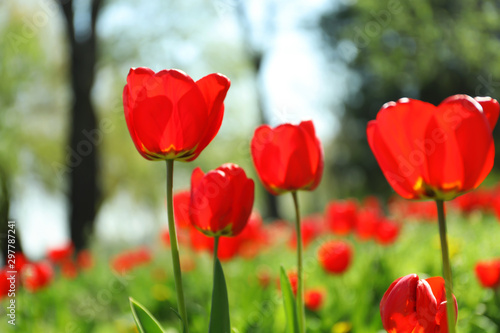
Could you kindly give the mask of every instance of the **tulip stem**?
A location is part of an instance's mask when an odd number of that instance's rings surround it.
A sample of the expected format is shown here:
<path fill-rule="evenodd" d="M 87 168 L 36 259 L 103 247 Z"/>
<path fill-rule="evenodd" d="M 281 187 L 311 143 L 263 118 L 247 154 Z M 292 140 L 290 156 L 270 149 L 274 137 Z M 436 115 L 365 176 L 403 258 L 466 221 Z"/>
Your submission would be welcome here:
<path fill-rule="evenodd" d="M 213 257 L 213 268 L 214 278 L 215 276 L 216 262 L 218 257 L 218 253 L 219 237 L 221 236 L 215 236 L 214 239 Z"/>
<path fill-rule="evenodd" d="M 304 303 L 303 270 L 303 245 L 301 231 L 301 223 L 300 212 L 297 193 L 296 191 L 291 191 L 292 194 L 295 208 L 296 218 L 296 227 L 297 249 L 297 259 L 298 273 L 297 271 L 298 280 L 296 301 L 297 307 L 298 327 L 300 333 L 305 333 L 305 314 Z"/>
<path fill-rule="evenodd" d="M 442 258 L 443 268 L 443 272 L 445 283 L 447 306 L 448 330 L 449 333 L 455 333 L 455 307 L 452 294 L 453 285 L 452 282 L 452 273 L 450 263 L 448 245 L 447 239 L 446 222 L 444 208 L 444 200 L 436 200 L 437 209 L 438 213 L 438 220 L 440 237 Z"/>
<path fill-rule="evenodd" d="M 166 160 L 167 166 L 167 201 L 168 223 L 173 269 L 174 273 L 175 285 L 177 294 L 178 312 L 182 321 L 182 332 L 188 333 L 188 321 L 184 297 L 180 264 L 178 244 L 175 225 L 174 221 L 173 204 L 173 160 Z"/>

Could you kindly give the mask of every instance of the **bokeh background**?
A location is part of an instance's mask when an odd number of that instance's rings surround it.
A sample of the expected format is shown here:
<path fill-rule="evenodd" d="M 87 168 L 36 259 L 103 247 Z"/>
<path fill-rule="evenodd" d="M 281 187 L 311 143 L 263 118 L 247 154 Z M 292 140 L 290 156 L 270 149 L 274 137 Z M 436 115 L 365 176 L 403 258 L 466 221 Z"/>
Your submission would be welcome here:
<path fill-rule="evenodd" d="M 151 243 L 166 226 L 164 163 L 147 161 L 136 152 L 125 123 L 122 104 L 122 92 L 130 67 L 146 66 L 156 71 L 167 68 L 180 68 L 196 80 L 212 72 L 224 73 L 232 82 L 225 104 L 225 116 L 219 134 L 194 163 L 176 163 L 174 190 L 188 189 L 191 171 L 197 166 L 207 171 L 227 162 L 237 163 L 257 180 L 250 156 L 249 143 L 256 126 L 313 119 L 325 151 L 325 171 L 322 183 L 314 193 L 301 194 L 304 213 L 321 212 L 331 199 L 359 198 L 375 194 L 383 203 L 393 194 L 368 147 L 365 131 L 367 121 L 374 118 L 383 103 L 403 97 L 417 98 L 436 104 L 455 93 L 498 98 L 500 88 L 500 4 L 496 1 L 447 1 L 293 0 L 194 0 L 190 1 L 76 0 L 2 0 L 0 4 L 0 204 L 0 221 L 16 220 L 18 230 L 18 241 L 29 260 L 43 259 L 49 249 L 73 242 L 77 249 L 96 248 L 104 256 L 132 246 Z M 266 221 L 278 218 L 293 219 L 291 197 L 270 197 L 257 181 L 256 207 Z M 485 183 L 494 186 L 499 176 L 497 165 Z M 6 238 L 0 238 L 4 251 Z"/>

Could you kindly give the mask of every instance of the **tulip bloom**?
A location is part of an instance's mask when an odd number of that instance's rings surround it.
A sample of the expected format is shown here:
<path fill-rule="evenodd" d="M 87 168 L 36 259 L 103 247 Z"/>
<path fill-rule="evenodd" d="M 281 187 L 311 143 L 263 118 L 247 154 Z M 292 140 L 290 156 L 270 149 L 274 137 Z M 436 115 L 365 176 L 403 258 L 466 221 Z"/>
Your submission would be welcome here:
<path fill-rule="evenodd" d="M 240 233 L 246 225 L 252 210 L 254 199 L 254 184 L 253 180 L 247 177 L 244 170 L 240 167 L 234 164 L 227 163 L 205 174 L 199 167 L 193 171 L 191 181 L 191 197 L 189 211 L 192 224 L 200 231 L 209 236 L 234 236 Z"/>
<path fill-rule="evenodd" d="M 400 225 L 393 221 L 383 218 L 378 222 L 375 234 L 377 242 L 382 245 L 389 245 L 395 242 L 399 235 L 400 229 Z"/>
<path fill-rule="evenodd" d="M 308 309 L 312 311 L 316 311 L 320 310 L 324 303 L 325 293 L 323 290 L 319 289 L 310 289 L 312 290 L 307 290 L 305 293 L 305 305 Z"/>
<path fill-rule="evenodd" d="M 61 246 L 49 249 L 48 253 L 48 257 L 51 262 L 55 264 L 62 264 L 66 262 L 71 260 L 74 253 L 74 246 L 72 242 L 69 242 Z"/>
<path fill-rule="evenodd" d="M 412 332 L 431 332 L 448 333 L 444 280 L 440 277 L 434 277 L 422 280 L 415 274 L 411 274 L 400 278 L 393 282 L 385 293 L 380 304 L 380 313 L 384 329 L 389 333 Z M 457 305 L 455 297 L 453 296 L 455 304 L 455 313 L 457 313 Z"/>
<path fill-rule="evenodd" d="M 154 73 L 151 69 L 142 67 L 131 69 L 127 77 L 127 83 L 124 88 L 123 95 L 123 100 L 126 122 L 131 136 L 136 148 L 143 157 L 149 160 L 170 160 L 191 161 L 197 158 L 203 149 L 210 143 L 217 133 L 221 125 L 224 111 L 224 100 L 230 85 L 229 79 L 220 74 L 210 74 L 195 82 L 192 78 L 181 71 L 173 69 Z"/>
<path fill-rule="evenodd" d="M 483 261 L 478 262 L 475 267 L 475 272 L 478 279 L 481 285 L 486 288 L 492 288 L 494 289 L 500 287 L 500 258 L 495 260 Z"/>
<path fill-rule="evenodd" d="M 327 205 L 326 210 L 326 220 L 329 228 L 334 234 L 343 235 L 347 235 L 354 229 L 357 222 L 357 206 L 355 200 L 346 200 L 344 201 L 332 201 Z"/>
<path fill-rule="evenodd" d="M 44 261 L 42 262 L 32 263 L 26 264 L 25 268 L 22 272 L 22 278 L 23 284 L 27 290 L 31 292 L 35 292 L 49 285 L 53 279 L 54 275 L 53 266 L 48 262 Z"/>
<path fill-rule="evenodd" d="M 323 243 L 319 249 L 318 254 L 318 258 L 319 262 L 322 267 L 327 273 L 336 274 L 341 274 L 345 272 L 349 266 L 351 262 L 352 258 L 352 250 L 350 245 L 346 242 L 342 241 L 337 241 L 334 240 Z"/>
<path fill-rule="evenodd" d="M 446 99 L 438 106 L 417 100 L 404 98 L 396 102 L 386 103 L 378 113 L 376 120 L 368 122 L 367 135 L 369 144 L 387 180 L 397 193 L 407 199 L 426 199 L 450 200 L 463 193 L 476 188 L 485 178 L 492 168 L 495 153 L 492 132 L 497 120 L 500 108 L 496 100 L 489 98 L 474 98 L 464 95 L 455 95 Z"/>
<path fill-rule="evenodd" d="M 288 191 L 307 190 L 314 190 L 318 185 L 322 176 L 324 162 L 322 145 L 316 136 L 313 121 L 303 121 L 299 125 L 283 124 L 278 126 L 274 129 L 266 125 L 261 126 L 256 129 L 251 142 L 251 151 L 254 164 L 258 174 L 265 188 L 274 195 L 278 195 Z"/>

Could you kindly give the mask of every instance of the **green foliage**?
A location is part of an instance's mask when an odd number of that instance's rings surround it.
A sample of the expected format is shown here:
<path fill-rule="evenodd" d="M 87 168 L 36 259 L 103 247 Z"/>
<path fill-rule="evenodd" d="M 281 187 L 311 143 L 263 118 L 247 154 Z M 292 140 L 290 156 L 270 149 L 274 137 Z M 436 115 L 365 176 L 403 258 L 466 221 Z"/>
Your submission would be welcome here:
<path fill-rule="evenodd" d="M 210 319 L 209 333 L 230 333 L 231 331 L 229 308 L 227 287 L 221 263 L 218 258 L 214 264 L 214 275 L 212 301 Z"/>
<path fill-rule="evenodd" d="M 131 308 L 137 327 L 141 333 L 165 333 L 161 327 L 161 326 L 151 313 L 143 306 L 138 302 L 132 298 L 130 298 L 130 304 Z"/>
<path fill-rule="evenodd" d="M 296 305 L 295 298 L 293 294 L 289 279 L 282 265 L 281 267 L 280 274 L 280 280 L 281 288 L 283 295 L 283 303 L 286 316 L 287 326 L 287 333 L 298 333 L 297 310 Z"/>

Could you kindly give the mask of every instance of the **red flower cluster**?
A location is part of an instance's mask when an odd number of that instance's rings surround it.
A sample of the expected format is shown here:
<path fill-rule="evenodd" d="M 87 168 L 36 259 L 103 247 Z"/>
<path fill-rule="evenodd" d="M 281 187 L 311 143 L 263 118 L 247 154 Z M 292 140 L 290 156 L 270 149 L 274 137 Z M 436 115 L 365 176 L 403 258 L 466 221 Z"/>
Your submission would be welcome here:
<path fill-rule="evenodd" d="M 500 287 L 500 257 L 499 259 L 495 259 L 484 261 L 479 261 L 475 267 L 475 271 L 477 278 L 482 286 L 486 288 L 490 288 L 495 289 Z"/>
<path fill-rule="evenodd" d="M 445 99 L 438 107 L 425 102 L 406 98 L 385 104 L 378 113 L 376 120 L 370 121 L 367 127 L 368 142 L 388 182 L 398 194 L 407 199 L 434 199 L 449 200 L 478 187 L 492 169 L 495 152 L 492 131 L 497 121 L 500 109 L 498 102 L 490 98 L 474 98 L 464 95 L 456 95 Z M 474 144 L 471 143 L 470 137 L 474 137 Z"/>
<path fill-rule="evenodd" d="M 318 258 L 319 262 L 322 267 L 327 273 L 336 274 L 343 274 L 347 270 L 351 263 L 352 259 L 353 251 L 349 243 L 343 241 L 339 241 L 334 240 L 323 243 L 319 249 L 318 254 Z"/>
<path fill-rule="evenodd" d="M 41 261 L 43 262 L 31 263 L 27 264 L 24 268 L 21 277 L 22 275 L 23 284 L 26 289 L 32 292 L 35 292 L 49 285 L 53 279 L 54 275 L 54 271 L 52 266 L 49 262 Z"/>
<path fill-rule="evenodd" d="M 131 68 L 127 78 L 127 83 L 124 88 L 123 95 L 123 102 L 126 122 L 131 136 L 136 148 L 143 157 L 150 160 L 172 160 L 191 161 L 197 158 L 204 148 L 210 143 L 217 133 L 221 125 L 224 112 L 224 100 L 230 85 L 229 79 L 220 74 L 210 74 L 196 82 L 183 72 L 175 69 L 165 70 L 155 73 L 150 68 Z"/>
<path fill-rule="evenodd" d="M 92 259 L 91 253 L 87 250 L 83 250 L 78 253 L 75 261 L 74 254 L 75 250 L 74 246 L 72 242 L 69 242 L 61 246 L 50 248 L 48 252 L 47 256 L 50 262 L 54 264 L 54 266 L 59 267 L 61 272 L 64 277 L 71 279 L 76 278 L 79 269 L 85 270 L 91 268 L 93 264 Z"/>
<path fill-rule="evenodd" d="M 437 220 L 437 211 L 436 204 L 432 201 L 412 201 L 404 200 L 399 197 L 393 196 L 388 204 L 389 213 L 393 216 L 403 219 L 415 219 L 419 221 L 430 221 L 433 223 Z"/>
<path fill-rule="evenodd" d="M 7 265 L 0 269 L 0 300 L 4 297 L 8 296 L 10 292 L 17 292 L 18 287 L 22 286 L 31 292 L 35 292 L 49 285 L 54 276 L 54 272 L 51 263 L 46 261 L 38 262 L 30 262 L 21 252 L 16 252 L 14 256 L 15 258 L 15 267 L 12 268 Z M 13 277 L 12 271 L 16 272 Z"/>
<path fill-rule="evenodd" d="M 125 274 L 135 268 L 142 265 L 149 263 L 152 259 L 152 255 L 149 249 L 145 247 L 141 247 L 134 249 L 125 251 L 115 256 L 111 260 L 111 268 L 119 274 Z"/>
<path fill-rule="evenodd" d="M 221 237 L 219 241 L 218 256 L 221 261 L 229 260 L 237 256 L 245 258 L 254 258 L 268 243 L 269 234 L 263 225 L 262 219 L 257 212 L 253 212 L 250 216 L 244 228 L 238 235 L 231 237 Z M 188 225 L 178 225 L 177 234 L 180 243 L 196 252 L 213 252 L 214 241 L 213 237 L 206 236 L 192 225 Z M 162 239 L 167 246 L 170 246 L 170 238 L 167 229 L 162 234 Z M 174 211 L 176 205 L 182 201 L 176 200 L 178 193 L 174 197 Z"/>
<path fill-rule="evenodd" d="M 340 235 L 346 235 L 353 231 L 359 239 L 365 241 L 373 238 L 379 243 L 383 245 L 391 244 L 397 239 L 400 229 L 400 225 L 384 216 L 378 200 L 372 197 L 367 200 L 362 206 L 358 207 L 356 201 L 350 199 L 342 201 L 331 201 L 326 207 L 326 222 L 329 230 L 335 234 Z"/>
<path fill-rule="evenodd" d="M 385 293 L 380 304 L 380 313 L 384 329 L 388 332 L 431 332 L 448 333 L 448 326 L 446 310 L 444 279 L 440 277 L 434 277 L 422 280 L 415 274 L 411 274 L 400 278 L 393 282 Z M 455 311 L 457 314 L 457 304 L 454 295 Z"/>

